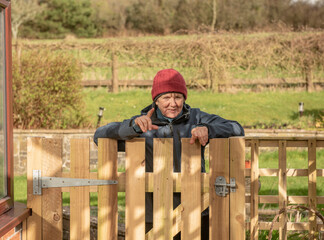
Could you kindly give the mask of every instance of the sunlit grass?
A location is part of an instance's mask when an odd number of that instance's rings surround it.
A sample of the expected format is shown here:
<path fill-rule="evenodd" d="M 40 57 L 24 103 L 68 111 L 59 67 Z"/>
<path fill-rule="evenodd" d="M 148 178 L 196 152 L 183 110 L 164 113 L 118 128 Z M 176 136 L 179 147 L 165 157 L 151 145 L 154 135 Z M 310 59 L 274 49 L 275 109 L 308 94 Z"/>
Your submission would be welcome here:
<path fill-rule="evenodd" d="M 292 128 L 315 129 L 315 121 L 322 121 L 321 118 L 324 114 L 324 91 L 311 93 L 301 92 L 266 92 L 258 93 L 250 92 L 248 93 L 240 92 L 236 94 L 224 93 L 215 93 L 208 91 L 199 91 L 189 90 L 187 102 L 192 108 L 199 108 L 203 111 L 215 114 L 227 119 L 236 120 L 246 127 L 263 128 Z M 146 89 L 125 89 L 119 93 L 115 94 L 108 92 L 107 88 L 99 88 L 95 89 L 84 89 L 84 97 L 87 114 L 94 125 L 97 121 L 97 116 L 99 107 L 105 107 L 105 109 L 101 124 L 106 124 L 110 122 L 123 120 L 139 114 L 142 109 L 152 103 L 150 90 Z M 303 117 L 299 118 L 298 111 L 298 106 L 299 102 L 304 102 L 305 111 Z"/>

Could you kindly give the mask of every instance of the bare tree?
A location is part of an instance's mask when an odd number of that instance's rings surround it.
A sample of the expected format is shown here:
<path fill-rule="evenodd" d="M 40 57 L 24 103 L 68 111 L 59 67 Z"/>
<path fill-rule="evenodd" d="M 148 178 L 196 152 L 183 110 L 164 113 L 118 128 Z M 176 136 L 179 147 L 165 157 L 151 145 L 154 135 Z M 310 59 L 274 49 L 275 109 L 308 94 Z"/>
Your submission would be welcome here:
<path fill-rule="evenodd" d="M 44 9 L 45 5 L 39 5 L 38 1 L 36 0 L 15 0 L 11 2 L 12 4 L 12 34 L 14 39 L 17 39 L 19 31 L 20 26 L 27 21 L 33 18 L 36 14 L 40 12 Z"/>
<path fill-rule="evenodd" d="M 211 27 L 211 32 L 214 32 L 215 28 L 215 26 L 217 18 L 217 4 L 216 0 L 213 0 L 213 17 Z"/>

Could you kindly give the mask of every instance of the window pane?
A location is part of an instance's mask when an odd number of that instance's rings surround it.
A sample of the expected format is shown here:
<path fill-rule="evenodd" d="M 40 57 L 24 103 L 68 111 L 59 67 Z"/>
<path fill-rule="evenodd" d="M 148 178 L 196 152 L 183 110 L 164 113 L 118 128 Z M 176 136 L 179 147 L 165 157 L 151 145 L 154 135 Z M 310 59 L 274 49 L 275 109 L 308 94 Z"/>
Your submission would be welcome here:
<path fill-rule="evenodd" d="M 5 130 L 6 128 L 4 114 L 5 108 L 4 110 L 5 104 L 4 98 L 5 84 L 5 76 L 6 78 L 5 71 L 5 16 L 4 11 L 1 7 L 0 10 L 0 198 L 1 198 L 7 195 L 7 187 L 6 189 L 7 183 L 6 157 L 5 150 Z"/>

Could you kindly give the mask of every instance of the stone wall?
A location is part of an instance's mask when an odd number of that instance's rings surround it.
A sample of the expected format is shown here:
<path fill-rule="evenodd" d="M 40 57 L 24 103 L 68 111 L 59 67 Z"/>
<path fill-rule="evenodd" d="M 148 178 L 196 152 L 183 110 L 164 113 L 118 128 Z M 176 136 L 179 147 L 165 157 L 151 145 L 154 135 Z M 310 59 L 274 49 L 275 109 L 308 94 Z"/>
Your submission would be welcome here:
<path fill-rule="evenodd" d="M 25 175 L 27 163 L 26 164 L 27 156 L 27 137 L 59 138 L 63 139 L 63 168 L 69 169 L 70 163 L 69 159 L 70 155 L 70 139 L 75 138 L 90 138 L 90 169 L 96 169 L 97 165 L 97 146 L 93 142 L 93 135 L 95 131 L 94 129 L 90 130 L 85 130 L 80 130 L 14 130 L 14 159 L 15 171 L 14 169 L 16 175 Z M 293 130 L 277 130 L 273 129 L 267 130 L 257 130 L 245 129 L 246 136 L 303 136 L 307 137 L 316 136 L 324 136 L 324 131 L 315 131 Z M 124 166 L 124 153 L 118 153 L 118 166 Z"/>
<path fill-rule="evenodd" d="M 14 169 L 15 175 L 26 175 L 27 167 L 27 138 L 30 137 L 58 138 L 62 139 L 63 149 L 63 170 L 69 170 L 70 164 L 70 139 L 77 138 L 90 138 L 90 169 L 96 169 L 97 165 L 97 147 L 93 141 L 93 137 L 95 130 L 14 130 Z M 121 166 L 123 165 L 124 153 L 118 153 L 118 165 Z"/>

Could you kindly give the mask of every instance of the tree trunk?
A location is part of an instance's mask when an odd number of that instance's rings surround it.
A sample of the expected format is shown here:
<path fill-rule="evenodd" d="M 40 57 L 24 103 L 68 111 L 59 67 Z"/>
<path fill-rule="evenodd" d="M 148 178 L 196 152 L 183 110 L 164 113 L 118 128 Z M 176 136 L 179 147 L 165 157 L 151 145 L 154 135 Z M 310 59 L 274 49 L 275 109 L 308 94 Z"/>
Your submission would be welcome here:
<path fill-rule="evenodd" d="M 21 68 L 21 53 L 22 49 L 21 44 L 18 38 L 16 38 L 16 42 L 15 49 L 17 60 L 17 66 L 20 72 Z"/>
<path fill-rule="evenodd" d="M 211 32 L 214 32 L 215 28 L 215 26 L 217 18 L 217 4 L 216 0 L 213 0 L 213 17 L 211 27 Z"/>

